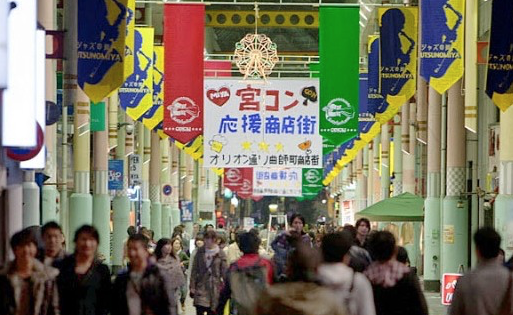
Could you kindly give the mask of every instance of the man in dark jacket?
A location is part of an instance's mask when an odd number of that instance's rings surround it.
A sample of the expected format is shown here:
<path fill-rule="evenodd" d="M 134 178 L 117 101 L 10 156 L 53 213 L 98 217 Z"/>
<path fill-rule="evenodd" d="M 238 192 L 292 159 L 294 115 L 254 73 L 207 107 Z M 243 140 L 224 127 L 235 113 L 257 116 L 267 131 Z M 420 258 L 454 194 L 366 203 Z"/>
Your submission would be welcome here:
<path fill-rule="evenodd" d="M 396 260 L 397 251 L 395 238 L 393 234 L 387 231 L 379 231 L 372 235 L 368 242 L 368 247 L 374 262 L 368 267 L 364 273 L 370 281 L 373 289 L 374 299 L 377 315 L 427 315 L 428 311 L 426 301 L 421 289 L 417 276 L 410 268 L 401 263 Z"/>
<path fill-rule="evenodd" d="M 474 240 L 476 247 L 476 254 L 478 261 L 477 267 L 458 280 L 454 296 L 448 314 L 453 315 L 475 314 L 484 315 L 507 314 L 512 314 L 512 276 L 509 270 L 502 265 L 502 261 L 497 258 L 500 249 L 501 237 L 492 227 L 483 227 L 474 234 Z"/>
<path fill-rule="evenodd" d="M 112 305 L 112 315 L 154 314 L 155 315 L 173 315 L 177 314 L 177 307 L 176 300 L 173 293 L 176 291 L 171 288 L 171 281 L 165 272 L 156 265 L 149 262 L 150 255 L 148 250 L 149 240 L 143 234 L 136 234 L 129 237 L 127 244 L 128 257 L 130 262 L 128 270 L 121 272 L 117 277 L 114 283 Z"/>

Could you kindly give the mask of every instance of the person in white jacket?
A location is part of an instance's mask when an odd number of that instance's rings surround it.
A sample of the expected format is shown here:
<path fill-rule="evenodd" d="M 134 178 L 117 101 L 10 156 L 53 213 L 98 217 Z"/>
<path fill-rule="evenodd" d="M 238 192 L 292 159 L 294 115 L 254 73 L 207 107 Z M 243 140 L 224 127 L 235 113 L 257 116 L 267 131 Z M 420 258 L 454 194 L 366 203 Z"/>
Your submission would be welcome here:
<path fill-rule="evenodd" d="M 337 291 L 346 304 L 351 315 L 376 315 L 372 288 L 370 282 L 362 273 L 356 272 L 348 266 L 350 257 L 349 250 L 353 243 L 352 236 L 347 232 L 330 233 L 323 237 L 321 247 L 324 261 L 318 269 L 318 278 L 322 284 Z"/>

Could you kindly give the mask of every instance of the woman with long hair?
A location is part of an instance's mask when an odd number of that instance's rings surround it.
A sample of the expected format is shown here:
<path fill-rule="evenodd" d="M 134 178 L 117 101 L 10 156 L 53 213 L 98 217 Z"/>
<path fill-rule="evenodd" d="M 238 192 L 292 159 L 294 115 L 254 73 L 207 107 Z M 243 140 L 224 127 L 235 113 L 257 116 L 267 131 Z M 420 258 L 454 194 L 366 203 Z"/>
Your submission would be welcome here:
<path fill-rule="evenodd" d="M 173 250 L 173 241 L 178 240 L 176 239 L 163 238 L 158 241 L 155 251 L 155 255 L 157 260 L 157 265 L 158 265 L 167 272 L 171 280 L 171 287 L 174 292 L 174 296 L 177 297 L 178 302 L 178 289 L 186 283 L 180 259 L 176 251 Z"/>

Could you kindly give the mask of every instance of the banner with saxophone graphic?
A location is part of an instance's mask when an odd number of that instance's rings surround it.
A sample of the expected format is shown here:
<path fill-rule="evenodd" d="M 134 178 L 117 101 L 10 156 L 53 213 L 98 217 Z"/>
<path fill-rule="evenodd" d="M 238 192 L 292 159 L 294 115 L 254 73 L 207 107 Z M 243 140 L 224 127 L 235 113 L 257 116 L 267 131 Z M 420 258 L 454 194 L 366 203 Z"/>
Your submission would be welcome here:
<path fill-rule="evenodd" d="M 153 59 L 153 104 L 151 108 L 143 114 L 141 118 L 143 123 L 148 129 L 152 130 L 156 128 L 163 120 L 164 89 L 164 46 L 154 46 Z"/>
<path fill-rule="evenodd" d="M 490 42 L 488 62 L 487 66 L 488 70 L 487 74 L 486 93 L 492 100 L 502 111 L 506 111 L 513 103 L 513 28 L 505 26 L 506 21 L 513 21 L 513 1 L 509 0 L 494 0 L 492 4 L 492 18 L 490 36 Z"/>
<path fill-rule="evenodd" d="M 78 19 L 77 23 L 78 37 L 78 43 L 77 80 L 80 87 L 91 100 L 96 103 L 100 102 L 112 92 L 121 86 L 124 80 L 124 58 L 126 27 L 127 0 L 78 0 Z"/>
<path fill-rule="evenodd" d="M 420 74 L 437 92 L 441 94 L 445 92 L 463 76 L 464 62 L 464 28 L 465 0 L 430 0 L 428 1 L 421 1 L 421 33 Z"/>
<path fill-rule="evenodd" d="M 380 73 L 380 88 L 383 101 L 378 108 L 376 114 L 376 119 L 379 123 L 383 124 L 390 120 L 397 113 L 401 106 L 407 102 L 415 94 L 416 88 L 417 66 L 417 40 L 418 12 L 417 8 L 409 7 L 405 8 L 380 8 L 378 12 L 380 24 L 380 50 L 381 56 Z"/>
<path fill-rule="evenodd" d="M 121 108 L 126 111 L 127 115 L 136 121 L 153 106 L 153 58 L 154 28 L 135 27 L 134 50 L 134 62 L 133 73 L 128 77 L 123 85 L 119 90 L 119 98 Z"/>
<path fill-rule="evenodd" d="M 128 0 L 127 8 L 126 29 L 125 55 L 124 68 L 124 81 L 133 73 L 134 61 L 134 39 L 135 33 L 134 35 L 135 29 L 135 0 Z"/>

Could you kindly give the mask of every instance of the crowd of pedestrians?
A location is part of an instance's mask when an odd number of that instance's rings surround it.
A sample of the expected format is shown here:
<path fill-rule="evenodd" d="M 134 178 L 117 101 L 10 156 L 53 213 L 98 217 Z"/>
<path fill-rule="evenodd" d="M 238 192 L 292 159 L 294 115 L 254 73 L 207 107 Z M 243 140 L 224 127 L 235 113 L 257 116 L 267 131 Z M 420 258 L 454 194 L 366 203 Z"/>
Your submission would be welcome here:
<path fill-rule="evenodd" d="M 10 244 L 15 258 L 0 271 L 0 314 L 13 315 L 142 315 L 171 315 L 184 313 L 186 296 L 191 296 L 197 315 L 282 315 L 424 315 L 429 313 L 415 269 L 410 268 L 406 251 L 397 245 L 392 233 L 384 231 L 372 231 L 368 219 L 360 219 L 355 226 L 333 227 L 324 226 L 317 230 L 305 232 L 305 220 L 300 214 L 294 214 L 290 219 L 290 230 L 277 231 L 273 240 L 266 239 L 273 251 L 269 254 L 262 245 L 261 231 L 254 229 L 247 231 L 208 225 L 203 228 L 196 224 L 190 236 L 181 225 L 175 228 L 170 238 L 164 238 L 154 242 L 152 230 L 129 228 L 124 250 L 127 267 L 114 276 L 97 253 L 100 237 L 94 226 L 84 225 L 74 233 L 74 253 L 66 254 L 62 229 L 56 222 L 49 222 L 39 229 L 25 229 L 13 235 Z M 453 304 L 448 311 L 451 315 L 474 314 L 484 315 L 511 314 L 512 278 L 506 266 L 513 264 L 511 260 L 504 265 L 504 254 L 500 256 L 501 237 L 492 228 L 482 228 L 476 232 L 474 239 L 479 263 L 476 269 L 461 278 L 457 285 Z"/>

